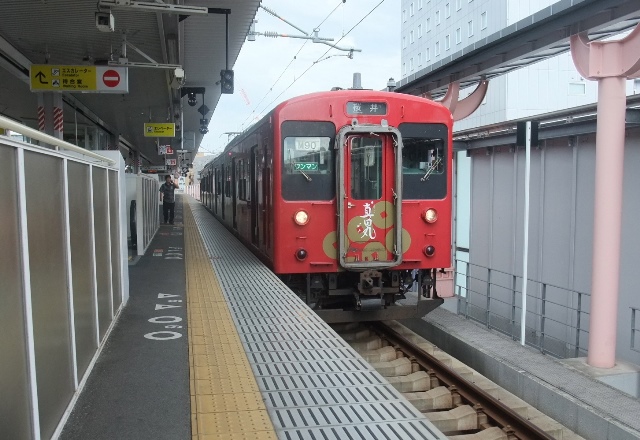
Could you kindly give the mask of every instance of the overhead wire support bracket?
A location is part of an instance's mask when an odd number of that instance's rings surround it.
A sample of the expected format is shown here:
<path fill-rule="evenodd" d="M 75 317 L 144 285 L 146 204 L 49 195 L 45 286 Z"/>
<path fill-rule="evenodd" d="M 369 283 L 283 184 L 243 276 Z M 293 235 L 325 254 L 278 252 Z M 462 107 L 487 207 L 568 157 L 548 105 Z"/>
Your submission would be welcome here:
<path fill-rule="evenodd" d="M 302 33 L 304 35 L 295 35 L 283 34 L 271 31 L 259 32 L 254 31 L 255 19 L 247 36 L 249 41 L 254 41 L 256 36 L 261 36 L 273 38 L 282 37 L 311 40 L 314 43 L 319 43 L 327 45 L 335 49 L 347 52 L 349 52 L 348 57 L 352 59 L 354 52 L 362 52 L 362 49 L 349 48 L 341 47 L 335 44 L 329 43 L 335 40 L 332 38 L 325 38 L 318 35 L 319 31 L 318 27 L 310 34 L 304 31 L 304 30 L 283 18 L 274 11 L 260 4 L 260 8 L 261 8 L 271 15 L 277 18 Z"/>

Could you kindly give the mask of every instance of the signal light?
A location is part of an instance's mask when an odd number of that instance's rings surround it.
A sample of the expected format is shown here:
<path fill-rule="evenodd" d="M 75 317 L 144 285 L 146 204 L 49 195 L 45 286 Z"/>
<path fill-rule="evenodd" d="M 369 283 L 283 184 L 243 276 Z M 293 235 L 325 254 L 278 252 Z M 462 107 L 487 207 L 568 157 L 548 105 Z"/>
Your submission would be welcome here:
<path fill-rule="evenodd" d="M 221 82 L 220 80 L 221 88 L 221 94 L 234 94 L 234 70 L 221 70 L 220 75 L 221 73 Z"/>

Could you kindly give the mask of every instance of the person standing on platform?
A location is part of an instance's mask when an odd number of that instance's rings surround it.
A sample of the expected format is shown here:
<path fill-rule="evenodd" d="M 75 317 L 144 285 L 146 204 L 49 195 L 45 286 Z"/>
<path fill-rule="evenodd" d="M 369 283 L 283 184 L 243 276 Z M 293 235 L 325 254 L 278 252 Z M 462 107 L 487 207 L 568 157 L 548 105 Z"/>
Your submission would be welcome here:
<path fill-rule="evenodd" d="M 174 224 L 175 196 L 175 189 L 179 187 L 177 182 L 173 181 L 171 175 L 167 175 L 165 178 L 165 183 L 161 185 L 160 189 L 161 199 L 163 203 L 163 210 L 164 224 L 171 223 L 169 224 Z"/>

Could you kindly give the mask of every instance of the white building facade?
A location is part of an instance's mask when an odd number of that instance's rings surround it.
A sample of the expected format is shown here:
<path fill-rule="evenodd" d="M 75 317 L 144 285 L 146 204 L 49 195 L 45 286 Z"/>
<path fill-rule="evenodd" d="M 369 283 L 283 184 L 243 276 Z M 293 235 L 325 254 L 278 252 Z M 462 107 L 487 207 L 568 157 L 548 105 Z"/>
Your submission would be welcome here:
<path fill-rule="evenodd" d="M 401 0 L 402 23 L 401 28 L 401 73 L 403 79 L 412 74 L 420 75 L 419 71 L 474 43 L 555 3 L 558 0 Z M 486 98 L 478 110 L 464 120 L 456 122 L 456 131 L 594 103 L 597 98 L 597 83 L 581 77 L 574 67 L 571 55 L 567 52 L 491 80 Z M 628 81 L 627 94 L 640 93 L 640 81 Z"/>

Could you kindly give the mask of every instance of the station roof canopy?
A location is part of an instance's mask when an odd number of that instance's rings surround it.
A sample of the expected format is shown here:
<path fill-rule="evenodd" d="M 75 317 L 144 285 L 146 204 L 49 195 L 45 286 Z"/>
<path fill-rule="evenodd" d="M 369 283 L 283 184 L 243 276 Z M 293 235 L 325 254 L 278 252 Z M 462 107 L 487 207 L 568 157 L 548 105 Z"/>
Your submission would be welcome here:
<path fill-rule="evenodd" d="M 64 111 L 65 124 L 98 124 L 121 144 L 140 152 L 149 164 L 162 164 L 164 157 L 158 156 L 154 138 L 144 137 L 143 124 L 147 122 L 182 122 L 183 133 L 194 133 L 196 150 L 203 136 L 199 131 L 202 115 L 196 110 L 204 103 L 211 111 L 205 117 L 209 119 L 220 98 L 220 70 L 233 67 L 261 0 L 150 0 L 146 1 L 124 0 L 0 0 L 0 113 L 32 126 L 37 126 L 37 95 L 30 91 L 29 67 L 33 64 L 72 65 L 111 65 L 128 61 L 129 94 L 75 93 L 64 92 L 63 99 L 75 112 Z M 149 66 L 154 63 L 181 65 L 185 74 L 183 87 L 205 87 L 204 102 L 200 93 L 195 107 L 187 106 L 187 96 L 182 97 L 180 89 L 171 87 L 175 69 Z M 96 12 L 112 13 L 114 21 L 114 32 L 101 32 L 96 25 Z M 184 13 L 184 7 L 207 7 L 207 13 L 189 15 Z M 163 141 L 179 146 L 180 133 L 174 138 Z M 130 67 L 138 63 L 145 63 L 145 67 Z M 227 18 L 228 22 L 228 52 L 226 41 Z"/>
<path fill-rule="evenodd" d="M 568 51 L 570 35 L 588 31 L 591 39 L 601 39 L 610 37 L 633 27 L 640 21 L 640 0 L 560 0 L 523 19 L 456 52 L 399 81 L 395 90 L 402 93 L 438 97 L 444 94 L 452 82 L 459 81 L 461 89 L 478 83 L 484 79 L 489 79 Z"/>

